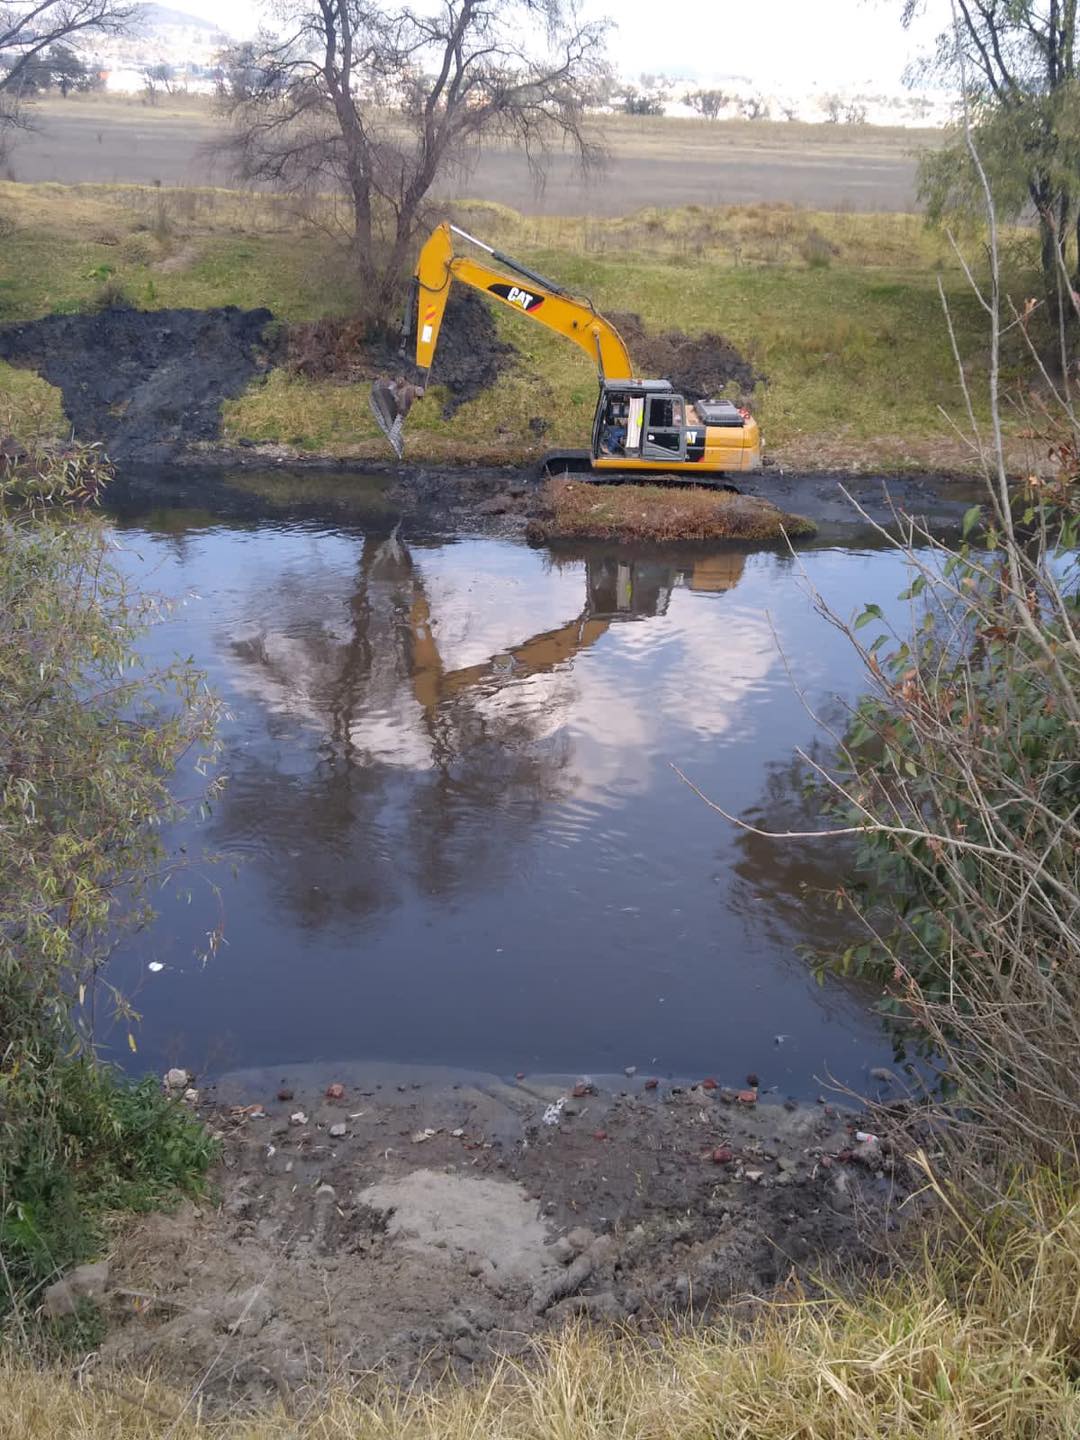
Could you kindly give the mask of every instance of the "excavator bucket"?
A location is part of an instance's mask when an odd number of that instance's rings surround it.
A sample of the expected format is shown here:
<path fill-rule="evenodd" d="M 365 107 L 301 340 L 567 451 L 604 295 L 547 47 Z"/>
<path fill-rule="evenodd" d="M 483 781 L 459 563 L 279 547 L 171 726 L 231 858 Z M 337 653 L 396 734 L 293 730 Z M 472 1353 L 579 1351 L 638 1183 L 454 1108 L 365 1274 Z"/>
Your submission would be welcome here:
<path fill-rule="evenodd" d="M 370 407 L 377 424 L 388 440 L 399 460 L 403 457 L 404 445 L 403 434 L 404 414 L 399 412 L 395 391 L 391 383 L 384 379 L 377 379 L 372 386 L 369 398 Z"/>

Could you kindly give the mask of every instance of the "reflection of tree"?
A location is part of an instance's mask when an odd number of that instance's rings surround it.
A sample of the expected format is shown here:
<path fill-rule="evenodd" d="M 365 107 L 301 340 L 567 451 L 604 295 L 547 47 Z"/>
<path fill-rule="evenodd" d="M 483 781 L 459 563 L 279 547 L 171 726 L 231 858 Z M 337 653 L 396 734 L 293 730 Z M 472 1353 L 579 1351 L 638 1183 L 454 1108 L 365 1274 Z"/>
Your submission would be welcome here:
<path fill-rule="evenodd" d="M 272 751 L 275 722 L 267 720 L 267 739 L 234 756 L 220 821 L 223 846 L 250 835 L 272 839 L 273 848 L 255 847 L 275 876 L 280 895 L 309 923 L 368 916 L 397 903 L 403 873 L 411 874 L 420 894 L 445 894 L 505 874 L 517 844 L 570 786 L 570 743 L 563 723 L 574 685 L 560 678 L 578 653 L 596 643 L 613 623 L 663 614 L 678 580 L 706 589 L 726 589 L 737 580 L 742 560 L 728 557 L 694 566 L 634 560 L 611 549 L 586 556 L 583 608 L 567 623 L 535 634 L 477 664 L 451 669 L 443 663 L 421 570 L 395 534 L 365 537 L 344 623 L 336 621 L 314 574 L 266 596 L 267 621 L 256 634 L 230 642 L 241 685 L 270 711 L 299 718 L 318 739 L 315 762 L 286 774 Z M 523 689 L 524 680 L 550 676 L 546 684 Z"/>
<path fill-rule="evenodd" d="M 736 841 L 740 857 L 734 868 L 740 882 L 732 886 L 731 907 L 754 929 L 769 936 L 777 946 L 803 945 L 815 950 L 840 947 L 856 934 L 856 924 L 845 906 L 838 907 L 836 895 L 850 862 L 850 845 L 841 839 L 779 840 L 739 830 Z M 798 755 L 788 762 L 768 767 L 761 803 L 742 813 L 742 820 L 769 833 L 823 829 L 819 803 L 815 803 L 812 768 Z"/>

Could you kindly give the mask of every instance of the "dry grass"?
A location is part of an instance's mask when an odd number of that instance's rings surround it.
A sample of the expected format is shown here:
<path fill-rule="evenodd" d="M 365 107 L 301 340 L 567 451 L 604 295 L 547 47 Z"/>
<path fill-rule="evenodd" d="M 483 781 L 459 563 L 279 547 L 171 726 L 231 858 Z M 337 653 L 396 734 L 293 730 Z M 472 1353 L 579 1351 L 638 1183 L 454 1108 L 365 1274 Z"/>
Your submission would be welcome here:
<path fill-rule="evenodd" d="M 19 370 L 0 360 L 0 435 L 6 431 L 17 434 L 22 442 L 65 435 L 68 428 L 63 412 L 60 391 L 32 372 Z"/>
<path fill-rule="evenodd" d="M 0 1437 L 27 1440 L 74 1436 L 87 1440 L 494 1440 L 1073 1440 L 1080 1431 L 1080 1394 L 1073 1377 L 1080 1343 L 1080 1204 L 1045 1179 L 1015 1199 L 1011 1218 L 971 1220 L 956 1211 L 946 1236 L 914 1260 L 908 1275 L 879 1281 L 859 1293 L 812 1301 L 795 1292 L 755 1306 L 722 1325 L 640 1336 L 572 1328 L 543 1342 L 523 1362 L 506 1360 L 468 1386 L 450 1380 L 433 1390 L 400 1391 L 373 1376 L 296 1395 L 266 1413 L 216 1415 L 195 1397 L 178 1395 L 160 1381 L 88 1370 L 34 1369 L 26 1360 L 10 1355 L 0 1370 Z"/>
<path fill-rule="evenodd" d="M 660 541 L 744 540 L 765 541 L 814 534 L 814 526 L 805 519 L 782 512 L 766 500 L 725 491 L 676 485 L 611 485 L 560 479 L 548 483 L 544 517 L 531 524 L 529 532 L 542 539 L 626 539 Z"/>

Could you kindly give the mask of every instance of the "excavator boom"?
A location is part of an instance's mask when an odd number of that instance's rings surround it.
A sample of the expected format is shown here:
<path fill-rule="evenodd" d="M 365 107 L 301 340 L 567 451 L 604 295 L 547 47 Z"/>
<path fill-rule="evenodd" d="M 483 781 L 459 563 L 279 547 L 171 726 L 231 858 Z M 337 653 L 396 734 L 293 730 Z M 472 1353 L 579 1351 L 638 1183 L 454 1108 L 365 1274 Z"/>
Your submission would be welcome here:
<path fill-rule="evenodd" d="M 416 305 L 408 307 L 415 322 L 415 362 L 425 376 L 433 361 L 452 280 L 456 280 L 481 291 L 519 314 L 523 314 L 579 345 L 596 365 L 602 378 L 616 379 L 629 378 L 633 372 L 630 358 L 619 332 L 586 301 L 571 296 L 550 281 L 452 225 L 443 224 L 436 228 L 421 250 L 416 269 Z M 478 259 L 454 253 L 453 234 L 461 236 L 491 256 L 502 269 Z"/>

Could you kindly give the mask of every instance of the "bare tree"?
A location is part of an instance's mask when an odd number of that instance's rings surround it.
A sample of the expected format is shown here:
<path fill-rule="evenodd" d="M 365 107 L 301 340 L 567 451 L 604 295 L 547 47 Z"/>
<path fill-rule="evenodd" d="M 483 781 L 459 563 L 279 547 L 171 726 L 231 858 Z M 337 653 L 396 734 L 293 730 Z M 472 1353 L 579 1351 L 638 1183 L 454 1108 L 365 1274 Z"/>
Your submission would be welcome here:
<path fill-rule="evenodd" d="M 684 95 L 684 102 L 704 118 L 711 120 L 717 120 L 721 112 L 729 106 L 733 97 L 724 91 L 717 89 L 700 89 Z"/>
<path fill-rule="evenodd" d="M 753 121 L 771 119 L 771 109 L 766 99 L 760 95 L 753 95 L 739 100 L 738 107 L 742 118 Z"/>
<path fill-rule="evenodd" d="M 585 111 L 603 77 L 604 23 L 582 23 L 558 0 L 445 0 L 430 14 L 389 7 L 384 0 L 298 0 L 285 11 L 290 30 L 282 36 L 262 37 L 258 55 L 243 56 L 243 87 L 225 86 L 224 104 L 233 124 L 223 147 L 239 176 L 301 194 L 331 188 L 349 197 L 349 236 L 364 293 L 363 310 L 369 321 L 382 322 L 392 310 L 408 257 L 421 228 L 428 222 L 427 203 L 434 182 L 449 170 L 467 165 L 483 141 L 502 140 L 518 144 L 539 176 L 551 145 L 568 146 L 586 165 L 599 157 L 585 126 Z"/>
<path fill-rule="evenodd" d="M 151 105 L 156 105 L 160 93 L 172 94 L 174 89 L 174 76 L 172 67 L 164 63 L 158 63 L 145 68 L 143 72 L 143 90 L 146 101 Z"/>
<path fill-rule="evenodd" d="M 822 96 L 818 103 L 828 123 L 838 124 L 841 120 L 844 108 L 842 99 L 838 94 L 830 92 Z"/>
<path fill-rule="evenodd" d="M 84 34 L 118 34 L 125 29 L 135 13 L 135 6 L 119 0 L 11 0 L 11 3 L 0 3 L 0 155 L 12 129 L 26 124 L 20 101 L 26 93 L 32 93 L 30 82 L 46 53 L 60 42 Z"/>

